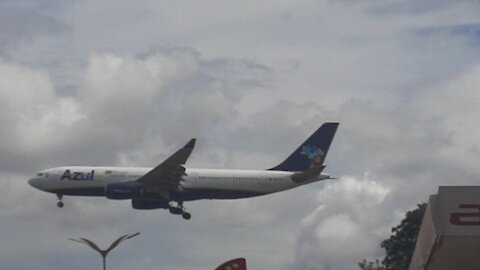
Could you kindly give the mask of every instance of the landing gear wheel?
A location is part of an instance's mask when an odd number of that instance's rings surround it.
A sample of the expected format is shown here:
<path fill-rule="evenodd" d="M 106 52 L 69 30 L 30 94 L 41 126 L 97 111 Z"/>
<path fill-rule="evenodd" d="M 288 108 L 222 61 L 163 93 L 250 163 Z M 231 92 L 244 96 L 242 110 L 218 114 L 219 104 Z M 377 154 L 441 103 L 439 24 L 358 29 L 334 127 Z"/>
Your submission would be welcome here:
<path fill-rule="evenodd" d="M 170 207 L 169 209 L 170 213 L 175 215 L 179 215 L 183 213 L 183 210 L 181 208 L 175 207 Z"/>
<path fill-rule="evenodd" d="M 182 215 L 182 217 L 186 220 L 190 220 L 191 216 L 191 214 L 187 212 L 183 212 Z"/>
<path fill-rule="evenodd" d="M 61 208 L 65 205 L 64 204 L 62 200 L 63 195 L 59 194 L 57 194 L 58 199 L 57 206 L 57 207 Z"/>
<path fill-rule="evenodd" d="M 183 206 L 183 202 L 177 202 L 177 205 L 170 204 L 169 210 L 171 214 L 178 215 L 182 215 L 182 216 L 185 220 L 189 220 L 191 218 L 191 214 L 187 212 L 186 211 L 185 207 Z"/>

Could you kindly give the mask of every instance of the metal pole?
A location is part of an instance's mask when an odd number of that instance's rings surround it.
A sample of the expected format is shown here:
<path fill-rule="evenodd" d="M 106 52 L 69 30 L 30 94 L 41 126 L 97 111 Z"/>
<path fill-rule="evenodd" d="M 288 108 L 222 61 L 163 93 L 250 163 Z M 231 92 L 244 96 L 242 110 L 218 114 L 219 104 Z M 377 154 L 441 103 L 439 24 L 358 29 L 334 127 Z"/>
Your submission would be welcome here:
<path fill-rule="evenodd" d="M 95 243 L 88 239 L 84 238 L 75 239 L 69 238 L 69 240 L 87 245 L 96 251 L 102 256 L 103 264 L 103 270 L 106 270 L 106 258 L 110 251 L 114 249 L 116 247 L 122 242 L 126 240 L 134 237 L 141 234 L 137 232 L 137 233 L 129 235 L 124 235 L 120 237 L 111 244 L 110 247 L 104 250 L 99 248 Z"/>

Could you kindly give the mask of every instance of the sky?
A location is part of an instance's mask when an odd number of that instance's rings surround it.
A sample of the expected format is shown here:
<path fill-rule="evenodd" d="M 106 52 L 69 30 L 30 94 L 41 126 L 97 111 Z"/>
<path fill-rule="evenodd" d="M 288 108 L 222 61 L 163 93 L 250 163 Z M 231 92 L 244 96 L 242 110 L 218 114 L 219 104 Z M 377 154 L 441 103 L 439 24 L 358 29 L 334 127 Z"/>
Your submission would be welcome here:
<path fill-rule="evenodd" d="M 409 0 L 379 1 L 171 1 L 62 1 L 58 0 L 18 1 L 2 0 L 0 5 L 0 180 L 3 194 L 0 198 L 0 268 L 13 270 L 100 269 L 102 260 L 96 253 L 67 238 L 86 237 L 105 247 L 122 234 L 142 232 L 112 252 L 107 263 L 111 269 L 159 269 L 163 270 L 212 269 L 231 258 L 246 257 L 249 269 L 310 270 L 358 270 L 357 262 L 384 256 L 379 244 L 402 219 L 405 213 L 437 191 L 439 185 L 477 185 L 480 178 L 480 147 L 480 5 L 479 1 Z M 322 123 L 329 121 L 339 122 L 340 126 L 327 158 L 325 171 L 338 178 L 263 197 L 228 201 L 201 201 L 185 203 L 193 218 L 188 222 L 163 210 L 141 211 L 131 209 L 129 201 L 114 201 L 103 198 L 66 197 L 64 209 L 57 209 L 55 195 L 41 192 L 29 186 L 26 181 L 42 169 L 66 165 L 156 166 L 194 136 L 199 139 L 186 167 L 201 168 L 264 169 L 280 163 Z"/>

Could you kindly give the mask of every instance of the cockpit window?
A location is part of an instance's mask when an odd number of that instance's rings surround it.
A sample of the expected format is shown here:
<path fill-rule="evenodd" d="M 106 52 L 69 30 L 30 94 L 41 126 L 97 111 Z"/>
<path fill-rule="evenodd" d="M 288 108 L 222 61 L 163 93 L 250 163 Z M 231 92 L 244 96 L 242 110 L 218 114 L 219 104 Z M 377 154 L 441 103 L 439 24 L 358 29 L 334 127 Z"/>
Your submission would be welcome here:
<path fill-rule="evenodd" d="M 43 173 L 38 173 L 37 176 L 42 177 L 43 175 Z"/>

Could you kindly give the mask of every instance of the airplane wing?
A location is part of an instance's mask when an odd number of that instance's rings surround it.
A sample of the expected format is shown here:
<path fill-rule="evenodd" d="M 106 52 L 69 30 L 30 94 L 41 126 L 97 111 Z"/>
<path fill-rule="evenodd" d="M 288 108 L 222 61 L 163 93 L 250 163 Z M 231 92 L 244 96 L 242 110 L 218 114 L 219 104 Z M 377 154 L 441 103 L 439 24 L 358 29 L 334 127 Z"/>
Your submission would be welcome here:
<path fill-rule="evenodd" d="M 137 181 L 143 183 L 147 193 L 156 193 L 174 190 L 177 190 L 181 188 L 181 178 L 185 173 L 185 167 L 183 166 L 186 162 L 192 151 L 195 145 L 196 139 L 192 138 L 183 148 L 180 149 L 168 158 L 162 163 L 138 179 Z"/>

